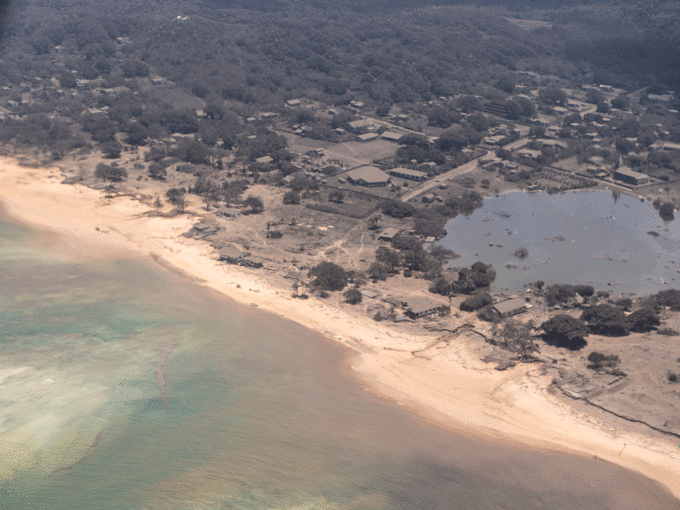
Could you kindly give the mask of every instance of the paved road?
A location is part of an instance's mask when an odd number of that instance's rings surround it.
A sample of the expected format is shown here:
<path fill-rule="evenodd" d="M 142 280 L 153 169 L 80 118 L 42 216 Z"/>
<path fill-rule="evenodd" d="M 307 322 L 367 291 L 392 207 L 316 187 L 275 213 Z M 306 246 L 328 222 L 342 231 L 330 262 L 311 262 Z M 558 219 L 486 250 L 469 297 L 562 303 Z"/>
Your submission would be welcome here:
<path fill-rule="evenodd" d="M 450 178 L 457 177 L 465 174 L 478 168 L 478 160 L 475 159 L 461 166 L 455 168 L 445 173 L 428 180 L 411 189 L 402 195 L 401 200 L 405 202 L 440 185 Z"/>

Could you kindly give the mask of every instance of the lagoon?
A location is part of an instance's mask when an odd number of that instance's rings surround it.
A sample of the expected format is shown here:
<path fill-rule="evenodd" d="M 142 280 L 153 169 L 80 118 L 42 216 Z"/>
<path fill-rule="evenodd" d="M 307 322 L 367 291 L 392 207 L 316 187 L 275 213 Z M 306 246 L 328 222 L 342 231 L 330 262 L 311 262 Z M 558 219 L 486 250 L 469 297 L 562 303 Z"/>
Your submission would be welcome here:
<path fill-rule="evenodd" d="M 467 266 L 479 260 L 493 265 L 497 272 L 495 287 L 518 293 L 528 283 L 542 280 L 546 283 L 580 283 L 624 293 L 647 294 L 668 288 L 680 282 L 680 220 L 664 221 L 650 203 L 627 195 L 616 195 L 609 191 L 580 191 L 559 194 L 510 192 L 486 198 L 483 207 L 466 216 L 460 215 L 446 224 L 447 236 L 437 243 L 454 251 L 461 256 L 450 263 L 455 266 Z M 528 256 L 522 260 L 512 255 L 520 247 L 528 248 Z M 659 236 L 647 234 L 655 231 Z"/>

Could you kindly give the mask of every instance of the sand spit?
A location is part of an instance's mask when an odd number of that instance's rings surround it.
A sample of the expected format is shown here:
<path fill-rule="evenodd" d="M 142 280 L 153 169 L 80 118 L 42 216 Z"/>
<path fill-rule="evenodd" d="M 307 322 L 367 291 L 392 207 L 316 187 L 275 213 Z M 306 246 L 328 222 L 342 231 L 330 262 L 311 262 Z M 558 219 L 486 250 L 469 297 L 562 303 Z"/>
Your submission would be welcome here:
<path fill-rule="evenodd" d="M 208 244 L 181 236 L 197 221 L 189 214 L 173 217 L 160 217 L 149 214 L 153 208 L 129 197 L 106 200 L 100 192 L 78 185 L 64 185 L 58 168 L 37 169 L 21 167 L 14 159 L 0 158 L 0 198 L 10 215 L 43 230 L 64 234 L 53 242 L 68 258 L 139 257 L 169 265 L 233 299 L 246 305 L 257 301 L 259 309 L 279 314 L 343 343 L 359 354 L 350 363 L 372 391 L 405 404 L 425 418 L 457 431 L 493 441 L 514 441 L 530 447 L 576 453 L 599 458 L 639 472 L 665 485 L 676 497 L 680 499 L 680 448 L 669 439 L 655 439 L 622 431 L 574 409 L 549 394 L 550 377 L 538 375 L 537 367 L 522 365 L 500 373 L 471 354 L 472 349 L 463 336 L 447 343 L 445 348 L 432 349 L 427 358 L 410 354 L 432 344 L 442 333 L 413 336 L 393 325 L 378 323 L 365 316 L 354 316 L 313 298 L 305 301 L 290 299 L 290 290 L 266 280 L 265 274 L 219 263 Z M 162 369 L 164 346 L 157 372 L 157 382 L 165 399 Z"/>

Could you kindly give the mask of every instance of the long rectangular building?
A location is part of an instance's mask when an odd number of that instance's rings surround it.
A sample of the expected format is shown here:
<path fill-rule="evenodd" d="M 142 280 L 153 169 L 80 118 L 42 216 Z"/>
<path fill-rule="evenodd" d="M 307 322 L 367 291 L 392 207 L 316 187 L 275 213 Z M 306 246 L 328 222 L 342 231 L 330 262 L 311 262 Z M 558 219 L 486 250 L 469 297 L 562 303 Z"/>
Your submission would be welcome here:
<path fill-rule="evenodd" d="M 411 180 L 416 181 L 422 181 L 428 178 L 428 174 L 424 172 L 400 167 L 389 170 L 389 174 L 393 176 Z"/>

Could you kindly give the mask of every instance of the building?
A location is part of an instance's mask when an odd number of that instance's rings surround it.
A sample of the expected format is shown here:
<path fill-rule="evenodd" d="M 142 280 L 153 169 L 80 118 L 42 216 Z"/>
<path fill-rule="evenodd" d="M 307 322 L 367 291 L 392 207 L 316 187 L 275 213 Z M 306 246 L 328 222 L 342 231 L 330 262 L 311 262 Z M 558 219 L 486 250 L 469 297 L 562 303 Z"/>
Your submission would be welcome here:
<path fill-rule="evenodd" d="M 259 268 L 263 267 L 264 261 L 265 260 L 259 257 L 253 256 L 254 257 L 249 257 L 245 258 L 242 262 L 245 266 L 253 268 Z"/>
<path fill-rule="evenodd" d="M 230 208 L 224 206 L 220 206 L 220 207 L 216 209 L 215 214 L 226 219 L 233 219 L 238 218 L 241 214 L 239 210 Z"/>
<path fill-rule="evenodd" d="M 401 133 L 390 131 L 385 131 L 381 136 L 382 138 L 390 141 L 397 142 L 403 137 L 403 134 Z"/>
<path fill-rule="evenodd" d="M 377 130 L 377 127 L 375 121 L 368 119 L 359 119 L 361 120 L 356 120 L 349 123 L 349 127 L 351 128 L 353 132 L 357 133 L 372 132 Z"/>
<path fill-rule="evenodd" d="M 290 99 L 292 100 L 288 100 L 286 104 L 290 107 L 297 107 L 301 105 L 301 100 L 299 99 Z"/>
<path fill-rule="evenodd" d="M 649 183 L 650 179 L 648 175 L 634 171 L 628 167 L 624 166 L 620 166 L 614 173 L 614 179 L 622 181 L 632 185 L 638 185 L 645 184 Z"/>
<path fill-rule="evenodd" d="M 393 176 L 411 180 L 416 181 L 422 181 L 427 180 L 428 174 L 424 172 L 399 167 L 389 170 L 389 174 Z"/>
<path fill-rule="evenodd" d="M 373 132 L 369 132 L 356 136 L 355 141 L 362 142 L 367 142 L 375 140 L 379 138 L 379 137 L 378 133 Z"/>
<path fill-rule="evenodd" d="M 450 313 L 450 308 L 449 304 L 434 301 L 424 298 L 410 298 L 404 307 L 406 315 L 411 319 L 415 319 L 426 316 L 436 314 L 444 315 Z"/>
<path fill-rule="evenodd" d="M 388 174 L 376 167 L 370 166 L 365 166 L 352 170 L 346 174 L 350 183 L 358 186 L 371 187 L 377 187 L 386 186 L 390 181 L 390 177 Z"/>
<path fill-rule="evenodd" d="M 436 198 L 434 194 L 428 193 L 430 194 L 423 195 L 421 199 L 422 203 L 430 203 L 434 202 L 435 198 Z"/>
<path fill-rule="evenodd" d="M 269 164 L 273 162 L 273 158 L 270 156 L 262 156 L 264 157 L 257 158 L 255 161 L 256 163 L 261 164 Z"/>
<path fill-rule="evenodd" d="M 234 264 L 238 264 L 245 260 L 248 256 L 247 252 L 243 252 L 235 247 L 234 246 L 222 248 L 219 252 L 219 260 L 228 262 Z"/>
<path fill-rule="evenodd" d="M 389 227 L 380 232 L 377 239 L 390 242 L 400 233 L 400 229 L 398 229 L 393 227 Z"/>
<path fill-rule="evenodd" d="M 526 310 L 526 301 L 522 298 L 517 298 L 511 299 L 497 303 L 493 305 L 494 308 L 500 315 L 503 318 L 515 315 L 522 313 Z"/>

